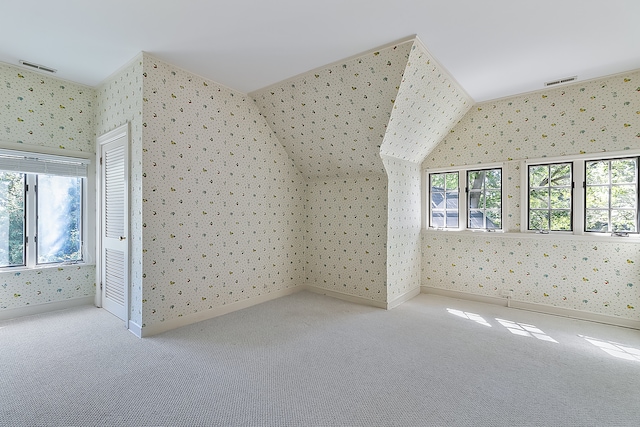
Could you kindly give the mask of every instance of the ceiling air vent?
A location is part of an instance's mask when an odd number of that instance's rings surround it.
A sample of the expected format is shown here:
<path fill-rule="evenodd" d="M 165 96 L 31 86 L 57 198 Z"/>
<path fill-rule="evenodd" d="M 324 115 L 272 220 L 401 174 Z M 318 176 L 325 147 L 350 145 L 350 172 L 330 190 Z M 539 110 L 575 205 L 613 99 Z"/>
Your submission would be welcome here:
<path fill-rule="evenodd" d="M 544 84 L 545 87 L 561 84 L 562 84 L 574 81 L 577 79 L 577 76 L 571 76 L 573 77 L 568 77 L 557 80 L 546 82 Z"/>
<path fill-rule="evenodd" d="M 45 71 L 51 73 L 55 73 L 58 71 L 54 69 L 49 67 L 37 64 L 22 60 L 20 60 L 19 63 L 27 67 L 33 68 L 38 70 Z"/>

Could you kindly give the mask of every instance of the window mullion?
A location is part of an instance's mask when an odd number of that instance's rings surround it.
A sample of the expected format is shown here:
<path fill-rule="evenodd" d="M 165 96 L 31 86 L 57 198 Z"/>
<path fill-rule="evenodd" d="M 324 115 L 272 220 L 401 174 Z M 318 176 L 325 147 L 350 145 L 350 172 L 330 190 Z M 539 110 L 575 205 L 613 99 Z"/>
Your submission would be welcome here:
<path fill-rule="evenodd" d="M 26 265 L 29 269 L 35 267 L 36 263 L 36 247 L 37 243 L 36 226 L 37 219 L 36 204 L 36 196 L 37 186 L 36 174 L 26 174 L 27 187 L 26 202 L 26 235 L 28 240 L 26 243 Z"/>

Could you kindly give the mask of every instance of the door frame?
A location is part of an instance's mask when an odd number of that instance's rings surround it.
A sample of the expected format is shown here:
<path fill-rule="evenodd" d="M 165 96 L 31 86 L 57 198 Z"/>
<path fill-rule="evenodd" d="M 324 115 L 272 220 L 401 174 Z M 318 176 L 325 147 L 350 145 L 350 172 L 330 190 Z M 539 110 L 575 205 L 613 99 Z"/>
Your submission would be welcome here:
<path fill-rule="evenodd" d="M 102 220 L 102 168 L 101 159 L 103 146 L 120 138 L 125 137 L 125 158 L 127 173 L 129 173 L 129 157 L 130 141 L 129 122 L 126 123 L 98 137 L 96 141 L 96 227 L 96 284 L 95 305 L 101 309 L 103 303 L 102 298 L 103 291 L 101 286 L 102 274 L 102 251 L 103 247 L 102 236 L 103 221 Z M 125 327 L 130 330 L 130 296 L 131 292 L 129 274 L 128 272 L 125 287 Z M 127 259 L 125 260 L 127 271 L 130 272 L 130 254 L 131 246 L 129 237 L 128 220 L 125 232 L 127 239 Z M 127 192 L 126 196 L 129 201 L 130 196 L 130 192 L 127 184 Z M 125 180 L 128 184 L 129 180 L 129 176 L 125 176 Z M 129 216 L 129 211 L 124 213 Z"/>

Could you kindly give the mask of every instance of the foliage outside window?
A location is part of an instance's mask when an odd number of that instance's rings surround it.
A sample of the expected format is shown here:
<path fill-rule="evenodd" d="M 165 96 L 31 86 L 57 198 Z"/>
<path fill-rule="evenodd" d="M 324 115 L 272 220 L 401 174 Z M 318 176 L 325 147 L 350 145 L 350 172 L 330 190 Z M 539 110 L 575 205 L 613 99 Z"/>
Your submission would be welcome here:
<path fill-rule="evenodd" d="M 528 170 L 528 229 L 544 231 L 572 231 L 572 163 L 559 163 L 554 164 L 529 165 Z"/>
<path fill-rule="evenodd" d="M 83 261 L 83 187 L 86 179 L 89 161 L 85 159 L 12 150 L 0 149 L 0 268 L 13 267 L 24 267 L 31 268 L 41 265 L 70 262 Z"/>
<path fill-rule="evenodd" d="M 82 260 L 82 213 L 81 209 L 82 203 L 82 178 L 74 177 L 37 175 L 37 264 L 56 263 Z"/>
<path fill-rule="evenodd" d="M 458 172 L 449 172 L 447 173 L 440 173 L 430 174 L 430 226 L 436 228 L 459 228 L 459 176 Z"/>
<path fill-rule="evenodd" d="M 587 161 L 585 165 L 585 231 L 594 232 L 638 232 L 638 157 L 628 158 Z"/>
<path fill-rule="evenodd" d="M 35 265 L 55 263 L 82 261 L 82 184 L 83 178 L 37 174 L 26 174 L 3 171 L 0 174 L 0 267 L 27 266 L 30 254 L 35 251 Z M 28 197 L 31 190 L 35 193 L 33 197 Z M 30 237 L 28 230 L 35 230 Z M 30 214 L 35 209 L 35 215 Z"/>
<path fill-rule="evenodd" d="M 25 175 L 20 173 L 16 173 L 0 171 L 0 266 L 18 266 L 25 265 L 25 248 L 24 244 L 25 230 Z"/>
<path fill-rule="evenodd" d="M 502 171 L 500 167 L 495 169 L 479 170 L 467 171 L 467 226 L 471 229 L 502 229 Z"/>

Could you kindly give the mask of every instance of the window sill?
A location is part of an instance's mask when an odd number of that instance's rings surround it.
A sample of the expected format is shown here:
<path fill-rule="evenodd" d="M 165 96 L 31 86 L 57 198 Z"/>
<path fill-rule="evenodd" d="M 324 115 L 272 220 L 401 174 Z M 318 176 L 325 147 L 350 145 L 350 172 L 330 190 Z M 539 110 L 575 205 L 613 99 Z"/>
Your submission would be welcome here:
<path fill-rule="evenodd" d="M 423 233 L 436 235 L 444 233 L 467 236 L 475 236 L 484 235 L 488 237 L 500 236 L 500 238 L 526 239 L 537 240 L 570 240 L 577 241 L 606 242 L 611 242 L 635 244 L 640 244 L 640 235 L 636 234 L 623 237 L 612 236 L 608 233 L 598 233 L 576 234 L 565 232 L 554 232 L 546 233 L 511 231 L 503 231 L 487 232 L 483 230 L 435 229 L 423 229 Z"/>

